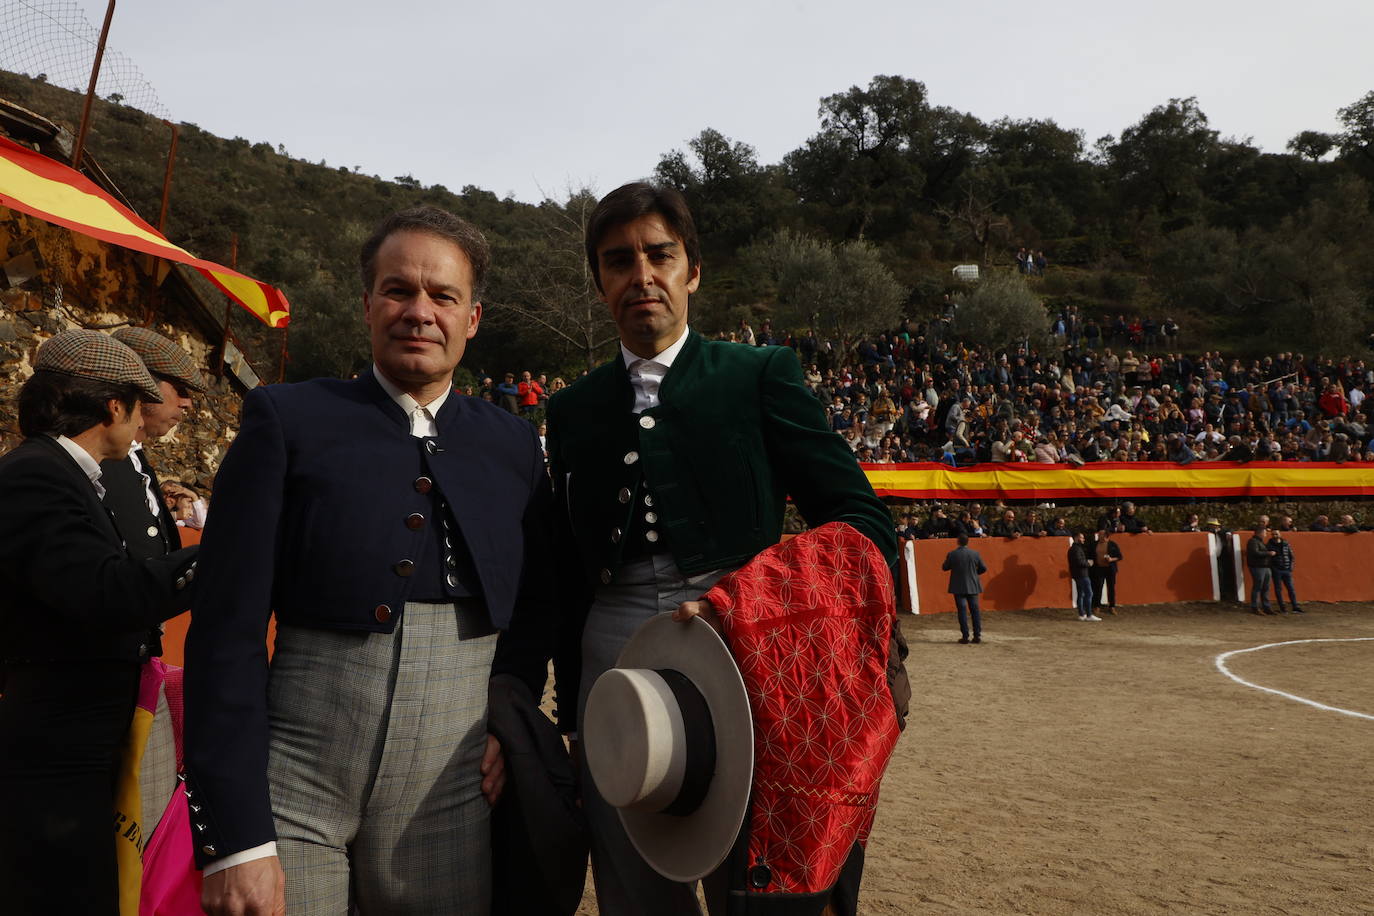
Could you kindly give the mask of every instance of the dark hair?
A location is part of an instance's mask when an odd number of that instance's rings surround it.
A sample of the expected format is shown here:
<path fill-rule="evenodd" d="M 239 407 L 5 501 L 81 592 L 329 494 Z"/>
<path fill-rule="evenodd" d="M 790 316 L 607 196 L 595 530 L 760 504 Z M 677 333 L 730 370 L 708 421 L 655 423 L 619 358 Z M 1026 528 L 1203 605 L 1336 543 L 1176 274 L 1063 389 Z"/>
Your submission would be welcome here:
<path fill-rule="evenodd" d="M 958 546 L 966 546 L 969 542 L 969 536 L 966 534 L 960 534 L 957 538 Z"/>
<path fill-rule="evenodd" d="M 426 205 L 409 208 L 392 214 L 382 221 L 362 246 L 359 260 L 361 277 L 365 291 L 370 292 L 375 281 L 375 264 L 378 251 L 387 238 L 399 232 L 422 232 L 453 242 L 463 251 L 471 266 L 474 302 L 480 300 L 491 261 L 490 246 L 481 231 L 467 221 L 441 208 Z"/>
<path fill-rule="evenodd" d="M 646 182 L 634 182 L 620 187 L 606 195 L 596 206 L 587 223 L 585 245 L 587 260 L 597 289 L 602 290 L 597 250 L 604 236 L 613 228 L 650 214 L 656 214 L 662 217 L 670 230 L 681 240 L 691 270 L 700 264 L 700 248 L 697 232 L 688 206 L 680 192 L 670 186 L 653 184 Z"/>
<path fill-rule="evenodd" d="M 21 431 L 27 437 L 47 434 L 72 437 L 111 419 L 107 403 L 111 399 L 118 400 L 130 413 L 140 398 L 140 390 L 134 386 L 73 376 L 47 370 L 39 370 L 23 384 L 18 396 L 18 418 Z"/>

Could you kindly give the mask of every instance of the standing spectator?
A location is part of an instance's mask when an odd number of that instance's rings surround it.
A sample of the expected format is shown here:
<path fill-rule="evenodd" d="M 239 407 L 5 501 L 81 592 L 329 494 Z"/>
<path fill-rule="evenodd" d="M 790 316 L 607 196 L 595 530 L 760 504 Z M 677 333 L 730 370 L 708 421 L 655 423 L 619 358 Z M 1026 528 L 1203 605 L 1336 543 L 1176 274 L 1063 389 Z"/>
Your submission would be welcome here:
<path fill-rule="evenodd" d="M 980 577 L 988 571 L 979 553 L 968 547 L 969 536 L 961 533 L 958 538 L 958 547 L 948 553 L 941 568 L 950 573 L 948 590 L 954 597 L 961 634 L 959 644 L 981 643 L 981 619 L 979 599 L 982 589 Z M 972 620 L 972 636 L 970 641 L 969 616 Z"/>
<path fill-rule="evenodd" d="M 1112 539 L 1112 531 L 1104 530 L 1097 533 L 1091 575 L 1094 603 L 1097 608 L 1104 608 L 1107 614 L 1116 616 L 1116 595 L 1117 565 L 1123 557 L 1119 547 Z"/>
<path fill-rule="evenodd" d="M 1199 516 L 1196 514 L 1190 514 L 1187 518 L 1186 522 L 1179 529 L 1180 532 L 1199 532 L 1203 530 L 1199 523 Z"/>
<path fill-rule="evenodd" d="M 1284 530 L 1280 528 L 1272 531 L 1267 546 L 1271 554 L 1270 567 L 1272 576 L 1274 596 L 1279 613 L 1286 613 L 1281 590 L 1286 587 L 1290 601 L 1290 607 L 1294 613 L 1303 613 L 1296 599 L 1292 576 L 1294 556 L 1290 542 L 1283 537 Z"/>
<path fill-rule="evenodd" d="M 504 381 L 495 387 L 499 398 L 499 406 L 513 414 L 519 413 L 520 392 L 513 373 L 507 372 L 504 377 Z"/>
<path fill-rule="evenodd" d="M 521 414 L 529 414 L 536 410 L 545 398 L 545 392 L 543 386 L 532 378 L 532 373 L 527 370 L 522 372 L 521 379 L 517 386 L 517 395 L 519 402 L 519 410 Z"/>
<path fill-rule="evenodd" d="M 1068 571 L 1074 587 L 1078 620 L 1083 621 L 1100 621 L 1101 618 L 1092 613 L 1093 587 L 1090 573 L 1093 563 L 1085 546 L 1085 536 L 1083 531 L 1079 530 L 1074 535 L 1067 557 Z"/>
<path fill-rule="evenodd" d="M 1246 563 L 1250 571 L 1252 583 L 1251 602 L 1252 612 L 1256 614 L 1273 615 L 1268 595 L 1271 579 L 1270 561 L 1274 554 L 1267 545 L 1267 537 L 1268 529 L 1263 525 L 1258 525 L 1247 543 L 1246 552 Z"/>

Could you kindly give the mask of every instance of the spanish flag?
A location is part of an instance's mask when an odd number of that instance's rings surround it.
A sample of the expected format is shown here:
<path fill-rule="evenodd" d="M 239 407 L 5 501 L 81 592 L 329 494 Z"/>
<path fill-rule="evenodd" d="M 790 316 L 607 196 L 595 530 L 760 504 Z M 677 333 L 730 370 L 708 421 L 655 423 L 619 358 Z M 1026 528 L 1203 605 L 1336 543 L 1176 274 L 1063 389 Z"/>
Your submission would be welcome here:
<path fill-rule="evenodd" d="M 955 468 L 942 464 L 866 464 L 861 466 L 878 496 L 912 499 L 977 499 L 1052 500 L 1081 499 L 1104 500 L 1149 497 L 1194 498 L 1259 497 L 1349 497 L 1374 495 L 1374 463 L 1284 462 L 1253 462 L 1242 464 L 1231 462 L 1197 462 L 1185 465 L 1160 462 L 1101 462 L 1074 467 L 1062 464 L 998 463 Z"/>
<path fill-rule="evenodd" d="M 167 240 L 164 236 L 78 171 L 0 136 L 0 205 L 109 243 L 185 264 L 199 271 L 228 296 L 270 327 L 281 328 L 289 323 L 289 305 L 282 291 L 221 265 L 197 258 Z"/>

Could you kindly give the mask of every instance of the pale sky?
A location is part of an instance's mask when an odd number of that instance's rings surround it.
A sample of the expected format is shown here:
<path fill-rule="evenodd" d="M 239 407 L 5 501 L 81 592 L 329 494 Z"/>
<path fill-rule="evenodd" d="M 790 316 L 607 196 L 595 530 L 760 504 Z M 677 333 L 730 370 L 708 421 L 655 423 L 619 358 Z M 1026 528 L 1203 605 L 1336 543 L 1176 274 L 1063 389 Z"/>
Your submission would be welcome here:
<path fill-rule="evenodd" d="M 924 81 L 932 103 L 967 111 L 984 120 L 1042 117 L 1085 132 L 1089 146 L 1102 134 L 1116 134 L 1171 97 L 1197 96 L 1214 129 L 1277 152 L 1300 129 L 1337 130 L 1336 112 L 1374 88 L 1367 46 L 1374 27 L 1372 0 L 1084 2 L 930 2 L 923 0 L 626 2 L 443 3 L 425 0 L 379 2 L 122 0 L 115 13 L 109 44 L 136 62 L 175 120 L 192 122 L 220 136 L 284 144 L 292 156 L 389 178 L 406 174 L 456 190 L 469 184 L 531 202 L 586 184 L 601 192 L 651 173 L 660 157 L 709 126 L 755 147 L 762 163 L 775 163 L 818 130 L 818 100 L 883 73 Z M 106 9 L 103 0 L 78 0 L 97 29 Z"/>

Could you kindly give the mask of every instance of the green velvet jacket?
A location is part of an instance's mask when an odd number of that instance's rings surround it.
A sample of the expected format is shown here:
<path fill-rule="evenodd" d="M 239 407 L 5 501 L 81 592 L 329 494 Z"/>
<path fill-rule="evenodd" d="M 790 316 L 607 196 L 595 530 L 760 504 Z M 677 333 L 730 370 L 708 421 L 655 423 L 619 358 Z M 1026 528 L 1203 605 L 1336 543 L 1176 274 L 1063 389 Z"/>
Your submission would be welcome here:
<path fill-rule="evenodd" d="M 710 341 L 692 331 L 659 389 L 660 404 L 638 416 L 631 413 L 635 395 L 620 355 L 550 399 L 547 440 L 561 543 L 563 610 L 557 663 L 562 725 L 568 729 L 577 693 L 581 632 L 596 584 L 613 582 L 620 568 L 633 518 L 646 485 L 653 497 L 660 531 L 679 568 L 688 574 L 741 565 L 780 540 L 785 503 L 789 496 L 810 526 L 843 520 L 876 542 L 890 565 L 896 561 L 897 545 L 889 511 L 877 498 L 848 446 L 832 431 L 822 405 L 804 385 L 800 364 L 792 349 Z"/>

